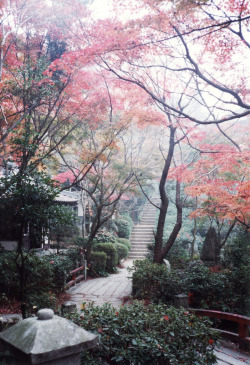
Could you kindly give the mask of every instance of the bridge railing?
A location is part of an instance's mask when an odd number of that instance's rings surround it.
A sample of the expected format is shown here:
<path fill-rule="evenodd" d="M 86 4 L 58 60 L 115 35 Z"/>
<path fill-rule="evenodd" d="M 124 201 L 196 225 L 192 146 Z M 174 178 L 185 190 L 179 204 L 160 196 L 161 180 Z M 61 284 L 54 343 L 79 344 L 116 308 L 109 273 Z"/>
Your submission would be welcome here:
<path fill-rule="evenodd" d="M 71 271 L 70 271 L 69 275 L 71 276 L 71 280 L 70 281 L 66 283 L 65 288 L 67 289 L 71 286 L 76 284 L 78 282 L 82 280 L 86 280 L 87 276 L 87 272 L 86 271 L 87 267 L 87 263 L 85 259 L 84 264 L 84 265 L 75 269 Z"/>
<path fill-rule="evenodd" d="M 250 337 L 248 337 L 248 333 L 250 324 L 250 318 L 245 316 L 224 312 L 212 310 L 197 309 L 193 309 L 189 308 L 189 310 L 193 311 L 197 316 L 204 316 L 209 317 L 226 320 L 229 321 L 238 323 L 238 333 L 217 329 L 223 337 L 231 340 L 239 344 L 239 348 L 245 350 L 250 348 Z"/>

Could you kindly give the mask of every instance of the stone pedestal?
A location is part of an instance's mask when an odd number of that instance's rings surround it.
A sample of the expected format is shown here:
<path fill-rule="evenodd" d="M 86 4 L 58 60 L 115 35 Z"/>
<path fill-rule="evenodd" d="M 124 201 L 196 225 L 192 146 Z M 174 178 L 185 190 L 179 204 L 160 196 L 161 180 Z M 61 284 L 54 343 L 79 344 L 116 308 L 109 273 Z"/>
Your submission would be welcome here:
<path fill-rule="evenodd" d="M 180 307 L 187 308 L 188 308 L 188 296 L 184 294 L 178 294 L 180 295 L 175 295 L 174 298 L 174 306 L 177 308 L 182 308 Z"/>
<path fill-rule="evenodd" d="M 98 340 L 98 336 L 86 331 L 73 323 L 65 319 L 55 315 L 51 309 L 44 309 L 37 312 L 37 317 L 28 318 L 18 323 L 0 334 L 0 338 L 5 345 L 15 356 L 15 364 L 20 365 L 80 365 L 80 352 L 93 348 L 97 345 Z"/>
<path fill-rule="evenodd" d="M 77 308 L 76 309 L 76 305 L 75 303 L 71 301 L 66 301 L 68 302 L 64 302 L 62 305 L 62 311 L 64 314 L 68 314 L 74 312 Z"/>

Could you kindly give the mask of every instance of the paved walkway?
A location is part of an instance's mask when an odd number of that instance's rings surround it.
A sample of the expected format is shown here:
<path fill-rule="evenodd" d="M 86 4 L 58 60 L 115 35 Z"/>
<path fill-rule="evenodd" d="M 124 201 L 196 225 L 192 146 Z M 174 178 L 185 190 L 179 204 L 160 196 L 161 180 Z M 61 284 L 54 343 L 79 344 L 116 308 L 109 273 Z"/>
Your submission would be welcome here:
<path fill-rule="evenodd" d="M 123 300 L 122 299 L 131 295 L 132 287 L 132 281 L 127 277 L 131 275 L 126 268 L 133 266 L 133 260 L 126 260 L 124 263 L 124 268 L 119 270 L 119 274 L 113 274 L 106 278 L 98 278 L 84 282 L 78 283 L 75 287 L 71 287 L 67 292 L 71 294 L 71 301 L 75 302 L 79 311 L 82 302 L 93 302 L 97 305 L 102 305 L 105 303 L 111 303 L 113 306 L 118 307 L 122 304 Z M 217 365 L 250 365 L 250 357 L 244 352 L 238 350 L 237 346 L 225 341 L 221 341 L 221 346 L 216 349 L 215 353 L 217 357 Z"/>
<path fill-rule="evenodd" d="M 131 275 L 126 268 L 133 265 L 133 260 L 126 260 L 124 263 L 124 268 L 120 269 L 118 274 L 112 274 L 108 277 L 104 277 L 93 279 L 88 280 L 84 282 L 79 283 L 67 290 L 67 292 L 71 294 L 71 301 L 77 304 L 77 309 L 80 309 L 81 303 L 86 302 L 93 302 L 97 305 L 100 306 L 106 303 L 111 303 L 113 306 L 118 307 L 123 303 L 122 298 L 126 297 L 131 295 L 132 287 L 132 281 L 127 277 Z"/>
<path fill-rule="evenodd" d="M 250 357 L 248 353 L 239 350 L 237 346 L 234 344 L 228 341 L 220 340 L 220 347 L 217 347 L 215 351 L 215 355 L 217 356 L 217 365 L 249 365 L 250 363 Z"/>

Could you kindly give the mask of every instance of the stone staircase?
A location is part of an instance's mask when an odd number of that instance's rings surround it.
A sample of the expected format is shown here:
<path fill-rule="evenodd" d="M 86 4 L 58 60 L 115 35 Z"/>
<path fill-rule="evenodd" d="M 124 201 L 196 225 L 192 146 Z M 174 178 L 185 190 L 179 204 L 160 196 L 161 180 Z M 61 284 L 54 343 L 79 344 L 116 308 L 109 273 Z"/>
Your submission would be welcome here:
<path fill-rule="evenodd" d="M 142 217 L 139 224 L 138 224 L 133 228 L 130 239 L 131 249 L 129 257 L 131 259 L 144 259 L 148 252 L 147 246 L 152 242 L 154 238 L 153 231 L 155 227 L 155 223 L 157 208 L 148 202 L 145 206 L 143 212 Z M 156 204 L 160 201 L 155 199 L 154 198 L 153 203 Z"/>

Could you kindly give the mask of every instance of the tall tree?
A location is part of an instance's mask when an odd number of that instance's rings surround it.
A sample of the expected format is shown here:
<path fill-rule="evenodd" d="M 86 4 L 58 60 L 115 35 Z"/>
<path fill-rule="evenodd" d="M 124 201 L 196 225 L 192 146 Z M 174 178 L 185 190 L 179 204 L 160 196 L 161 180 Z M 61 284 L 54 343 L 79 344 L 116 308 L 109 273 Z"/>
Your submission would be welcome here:
<path fill-rule="evenodd" d="M 192 218 L 209 217 L 214 221 L 217 228 L 220 249 L 224 246 L 236 223 L 245 229 L 249 229 L 249 179 L 248 175 L 249 165 L 249 155 L 247 151 L 240 152 L 234 147 L 223 145 L 216 145 L 212 147 L 210 146 L 211 151 L 217 151 L 217 153 L 204 154 L 198 161 L 188 168 L 183 165 L 183 179 L 189 182 L 190 186 L 186 188 L 186 193 L 198 199 L 198 205 L 191 215 Z M 223 239 L 220 235 L 220 231 L 226 225 L 227 229 Z"/>
<path fill-rule="evenodd" d="M 105 48 L 103 44 L 99 46 L 100 57 L 95 60 L 106 70 L 116 76 L 120 83 L 120 88 L 126 88 L 128 84 L 133 84 L 150 97 L 151 103 L 157 106 L 166 116 L 170 135 L 169 148 L 159 186 L 161 201 L 160 214 L 155 239 L 156 243 L 154 261 L 160 262 L 173 244 L 181 227 L 182 213 L 179 182 L 177 178 L 176 195 L 177 218 L 175 226 L 167 242 L 163 245 L 163 232 L 168 206 L 168 198 L 165 190 L 166 182 L 174 155 L 175 147 L 179 144 L 181 139 L 197 150 L 197 146 L 193 145 L 190 137 L 190 129 L 195 128 L 199 125 L 217 125 L 218 130 L 229 140 L 234 143 L 232 139 L 220 125 L 224 124 L 228 128 L 228 122 L 241 120 L 250 114 L 250 108 L 248 95 L 249 87 L 249 78 L 243 77 L 247 72 L 247 55 L 249 51 L 249 44 L 247 40 L 247 28 L 250 19 L 248 3 L 244 1 L 234 1 L 198 2 L 182 1 L 178 2 L 142 0 L 136 3 L 128 2 L 123 7 L 138 10 L 133 20 L 125 21 L 119 17 L 120 9 L 116 19 L 112 26 L 109 20 L 102 20 L 96 27 L 96 32 L 92 39 L 95 44 L 98 31 L 104 27 L 112 31 L 112 39 L 106 34 Z M 236 53 L 243 54 L 240 64 Z M 177 134 L 177 128 L 182 135 Z M 136 92 L 133 97 L 138 98 Z"/>

